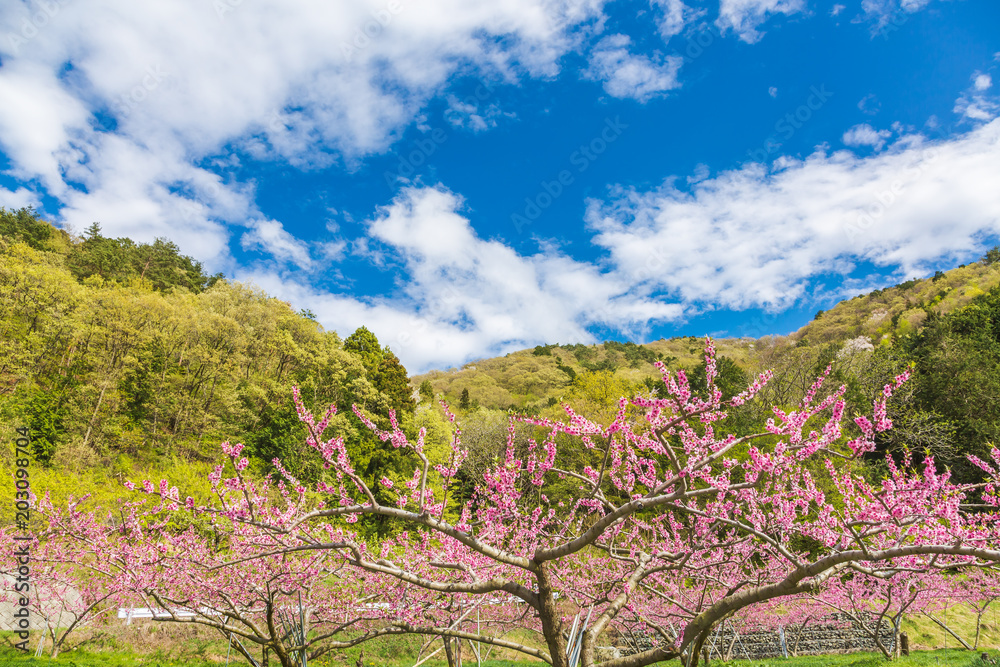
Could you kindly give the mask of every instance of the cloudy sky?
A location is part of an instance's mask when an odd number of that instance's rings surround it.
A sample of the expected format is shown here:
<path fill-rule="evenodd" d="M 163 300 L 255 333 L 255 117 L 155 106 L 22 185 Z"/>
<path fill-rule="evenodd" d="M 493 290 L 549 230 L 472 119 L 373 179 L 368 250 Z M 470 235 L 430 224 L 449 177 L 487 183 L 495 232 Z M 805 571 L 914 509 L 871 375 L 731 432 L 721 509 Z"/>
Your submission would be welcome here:
<path fill-rule="evenodd" d="M 674 335 L 755 336 L 793 331 L 822 309 L 847 296 L 973 260 L 1000 240 L 1000 6 L 995 0 L 463 0 L 11 0 L 0 4 L 0 207 L 34 206 L 53 222 L 78 233 L 97 220 L 108 236 L 169 237 L 213 272 L 256 283 L 345 336 L 364 323 L 415 372 L 544 343 L 652 339 Z"/>

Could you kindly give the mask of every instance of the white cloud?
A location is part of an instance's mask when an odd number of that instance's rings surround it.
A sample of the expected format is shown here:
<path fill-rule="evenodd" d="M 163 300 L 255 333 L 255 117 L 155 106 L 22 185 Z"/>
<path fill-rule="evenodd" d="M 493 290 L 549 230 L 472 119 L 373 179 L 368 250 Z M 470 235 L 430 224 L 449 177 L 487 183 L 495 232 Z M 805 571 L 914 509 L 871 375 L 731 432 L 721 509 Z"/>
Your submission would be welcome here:
<path fill-rule="evenodd" d="M 343 240 L 334 240 L 332 241 L 322 242 L 318 244 L 318 249 L 323 259 L 330 262 L 339 262 L 344 258 L 347 248 L 347 243 Z"/>
<path fill-rule="evenodd" d="M 870 124 L 865 123 L 854 126 L 844 133 L 842 139 L 845 144 L 853 147 L 866 146 L 870 146 L 876 151 L 881 150 L 887 140 L 893 133 L 888 130 L 875 130 Z"/>
<path fill-rule="evenodd" d="M 711 171 L 708 165 L 700 163 L 695 166 L 693 174 L 686 179 L 689 184 L 697 183 L 706 180 L 710 175 Z"/>
<path fill-rule="evenodd" d="M 857 20 L 867 20 L 871 21 L 872 36 L 879 34 L 885 36 L 897 29 L 908 20 L 909 15 L 921 10 L 930 4 L 932 0 L 862 0 L 861 6 L 865 17 Z"/>
<path fill-rule="evenodd" d="M 963 96 L 958 99 L 954 109 L 955 113 L 959 113 L 966 118 L 973 121 L 989 121 L 996 117 L 1000 107 L 996 102 L 980 97 L 969 97 Z"/>
<path fill-rule="evenodd" d="M 1000 115 L 1000 95 L 991 95 L 987 92 L 992 85 L 992 77 L 987 73 L 975 72 L 972 77 L 973 83 L 956 101 L 953 111 L 968 120 L 976 123 L 981 122 L 988 122 Z"/>
<path fill-rule="evenodd" d="M 643 55 L 636 55 L 629 52 L 630 39 L 627 35 L 615 34 L 602 39 L 594 48 L 591 54 L 589 76 L 604 82 L 604 88 L 607 93 L 618 98 L 631 98 L 643 102 L 679 86 L 677 74 L 683 59 L 675 56 L 655 60 Z"/>
<path fill-rule="evenodd" d="M 241 245 L 245 250 L 254 249 L 263 250 L 279 260 L 293 262 L 301 268 L 308 269 L 312 267 L 312 261 L 307 244 L 286 231 L 280 222 L 273 220 L 255 220 L 248 223 L 250 229 L 241 237 Z"/>
<path fill-rule="evenodd" d="M 0 106 L 0 144 L 13 164 L 12 174 L 24 179 L 38 178 L 53 196 L 62 196 L 68 188 L 61 174 L 62 167 L 73 160 L 81 149 L 90 114 L 83 103 L 61 85 L 52 69 L 41 65 L 6 59 L 0 73 L 0 99 L 5 100 Z M 0 34 L 7 32 L 0 28 Z M 7 40 L 0 39 L 0 45 Z"/>
<path fill-rule="evenodd" d="M 867 95 L 860 100 L 857 105 L 858 109 L 867 115 L 876 115 L 880 109 L 880 103 L 878 100 L 876 95 L 872 93 Z"/>
<path fill-rule="evenodd" d="M 998 120 L 948 141 L 930 142 L 918 135 L 903 136 L 876 156 L 860 157 L 849 151 L 817 152 L 804 160 L 784 159 L 784 167 L 770 172 L 757 163 L 710 177 L 706 169 L 696 168 L 690 193 L 677 190 L 671 177 L 661 189 L 645 192 L 620 187 L 605 201 L 590 201 L 586 221 L 594 233 L 592 243 L 608 255 L 593 262 L 577 260 L 552 243 L 533 255 L 523 255 L 498 240 L 482 240 L 472 228 L 460 196 L 442 187 L 405 188 L 390 205 L 380 208 L 369 224 L 368 235 L 355 241 L 355 252 L 396 270 L 399 295 L 365 298 L 320 292 L 291 276 L 265 271 L 244 274 L 275 295 L 316 312 L 324 326 L 348 333 L 364 323 L 397 352 L 409 369 L 418 371 L 554 341 L 593 341 L 589 328 L 602 325 L 641 339 L 651 323 L 679 320 L 713 308 L 786 307 L 882 286 L 884 282 L 925 274 L 931 264 L 946 258 L 964 260 L 982 253 L 983 239 L 1000 229 L 1000 190 L 992 186 L 1000 179 L 1000 124 Z M 891 276 L 852 275 L 862 261 L 894 269 Z M 833 293 L 818 282 L 835 273 Z"/>
<path fill-rule="evenodd" d="M 0 186 L 0 207 L 12 210 L 29 207 L 39 208 L 40 204 L 37 195 L 24 187 L 20 187 L 13 191 Z"/>
<path fill-rule="evenodd" d="M 127 236 L 138 241 L 149 241 L 158 236 L 166 236 L 179 245 L 185 253 L 211 262 L 211 269 L 226 270 L 228 233 L 224 222 L 242 222 L 253 215 L 252 193 L 251 189 L 223 185 L 216 175 L 189 164 L 178 142 L 152 137 L 143 145 L 124 137 L 107 133 L 96 133 L 88 138 L 93 143 L 74 146 L 86 159 L 82 162 L 68 159 L 63 167 L 68 185 L 61 197 L 63 207 L 59 213 L 61 223 L 80 230 L 99 220 L 108 236 Z"/>
<path fill-rule="evenodd" d="M 836 4 L 831 8 L 830 15 L 832 16 L 836 16 L 840 14 L 847 6 L 840 4 Z"/>
<path fill-rule="evenodd" d="M 756 29 L 773 15 L 778 14 L 790 15 L 806 10 L 805 0 L 720 0 L 719 17 L 715 23 L 721 30 L 732 30 L 738 35 L 740 39 L 748 43 L 754 43 L 764 35 Z"/>
<path fill-rule="evenodd" d="M 685 26 L 695 19 L 703 15 L 705 10 L 697 10 L 685 5 L 682 0 L 650 0 L 651 6 L 659 8 L 660 12 L 657 18 L 657 24 L 660 35 L 665 41 L 682 32 Z"/>
<path fill-rule="evenodd" d="M 493 103 L 483 106 L 475 96 L 470 96 L 462 100 L 452 94 L 447 97 L 448 107 L 444 114 L 449 123 L 456 127 L 470 130 L 474 132 L 480 132 L 497 127 L 498 119 L 505 118 L 514 119 L 517 114 L 502 111 L 498 104 Z"/>
<path fill-rule="evenodd" d="M 319 292 L 301 283 L 266 272 L 242 274 L 275 295 L 316 313 L 321 324 L 338 331 L 352 331 L 364 323 L 395 351 L 411 371 L 447 365 L 485 354 L 500 354 L 547 341 L 593 341 L 587 327 L 595 324 L 641 332 L 652 322 L 680 318 L 684 308 L 648 296 L 615 273 L 575 260 L 552 248 L 532 256 L 520 255 L 506 244 L 479 238 L 463 213 L 463 200 L 457 195 L 440 187 L 404 189 L 391 204 L 379 210 L 369 227 L 369 242 L 382 245 L 406 270 L 399 286 L 405 297 L 361 299 Z"/>
<path fill-rule="evenodd" d="M 67 225 L 100 220 L 110 235 L 131 235 L 139 241 L 168 233 L 183 249 L 215 270 L 228 263 L 226 224 L 261 217 L 250 186 L 222 180 L 199 165 L 203 159 L 233 146 L 257 159 L 282 160 L 304 169 L 344 162 L 353 167 L 366 156 L 386 150 L 419 115 L 430 99 L 441 94 L 456 71 L 496 83 L 557 75 L 561 56 L 578 45 L 580 25 L 600 19 L 603 0 L 500 0 L 485 4 L 456 0 L 361 0 L 349 3 L 328 3 L 317 0 L 260 0 L 253 2 L 186 0 L 154 4 L 117 0 L 95 0 L 85 3 L 55 3 L 53 16 L 21 37 L 23 22 L 32 19 L 28 3 L 0 2 L 0 100 L 0 148 L 11 161 L 10 174 L 22 181 L 34 180 L 63 204 L 62 217 Z M 494 109 L 475 112 L 487 124 Z"/>
<path fill-rule="evenodd" d="M 609 251 L 613 266 L 638 286 L 665 292 L 673 302 L 741 308 L 763 305 L 781 309 L 809 296 L 811 281 L 826 273 L 848 275 L 861 260 L 897 269 L 898 276 L 920 275 L 931 262 L 946 258 L 966 258 L 978 252 L 982 233 L 995 235 L 1000 223 L 1000 131 L 1000 119 L 948 142 L 930 143 L 918 136 L 904 136 L 882 154 L 861 158 L 846 150 L 829 154 L 821 150 L 802 161 L 786 160 L 784 168 L 770 173 L 759 163 L 721 174 L 694 187 L 691 193 L 680 192 L 668 184 L 650 193 L 624 189 L 608 202 L 592 202 L 587 220 L 597 234 L 593 242 Z"/>
<path fill-rule="evenodd" d="M 768 93 L 772 98 L 776 98 L 778 93 L 778 89 L 773 86 L 768 89 Z"/>

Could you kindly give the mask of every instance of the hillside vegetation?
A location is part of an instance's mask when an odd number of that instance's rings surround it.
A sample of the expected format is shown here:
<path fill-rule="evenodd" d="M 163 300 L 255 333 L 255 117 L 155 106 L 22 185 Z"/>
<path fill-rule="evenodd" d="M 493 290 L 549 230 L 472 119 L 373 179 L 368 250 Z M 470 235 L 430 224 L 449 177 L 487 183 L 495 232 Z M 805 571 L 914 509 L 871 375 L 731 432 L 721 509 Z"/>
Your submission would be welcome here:
<path fill-rule="evenodd" d="M 291 386 L 298 385 L 308 406 L 318 411 L 331 402 L 339 407 L 334 426 L 345 436 L 352 456 L 365 471 L 399 481 L 400 454 L 374 438 L 350 410 L 354 404 L 384 423 L 393 408 L 410 434 L 426 427 L 428 452 L 445 446 L 452 433 L 436 399 L 445 399 L 462 416 L 464 441 L 473 450 L 462 477 L 468 484 L 506 441 L 506 418 L 509 410 L 558 417 L 564 401 L 599 419 L 611 416 L 619 397 L 636 391 L 657 392 L 661 384 L 655 362 L 685 370 L 696 390 L 705 391 L 702 338 L 678 337 L 644 344 L 608 341 L 600 345 L 550 344 L 409 379 L 398 358 L 363 327 L 345 339 L 254 287 L 210 275 L 166 238 L 148 244 L 104 237 L 96 223 L 80 238 L 54 228 L 29 210 L 0 212 L 0 429 L 9 442 L 18 425 L 32 429 L 39 482 L 63 495 L 89 492 L 113 497 L 118 489 L 108 478 L 163 475 L 198 486 L 221 440 L 245 442 L 255 471 L 265 473 L 279 456 L 307 482 L 323 478 L 319 458 L 307 450 L 291 397 Z M 829 364 L 834 385 L 846 384 L 849 409 L 863 414 L 889 378 L 912 366 L 915 376 L 889 407 L 897 428 L 885 435 L 870 462 L 875 474 L 885 451 L 931 452 L 961 478 L 976 478 L 964 455 L 983 451 L 1000 431 L 1000 251 L 993 250 L 976 263 L 841 302 L 792 335 L 717 340 L 721 390 L 733 395 L 761 370 L 774 369 L 775 377 L 761 397 L 731 414 L 729 427 L 738 432 L 757 431 L 770 415 L 769 405 L 793 406 Z"/>
<path fill-rule="evenodd" d="M 201 267 L 164 238 L 147 245 L 103 237 L 95 224 L 79 239 L 40 221 L 31 210 L 0 211 L 0 420 L 5 440 L 12 443 L 14 427 L 27 426 L 32 433 L 37 478 L 47 476 L 49 485 L 67 494 L 87 491 L 115 494 L 117 485 L 106 485 L 108 477 L 131 476 L 139 470 L 167 473 L 179 479 L 199 479 L 223 440 L 244 441 L 258 471 L 266 471 L 274 457 L 282 457 L 307 481 L 322 475 L 317 457 L 303 451 L 304 435 L 292 399 L 292 386 L 297 384 L 310 408 L 338 404 L 337 427 L 346 436 L 353 455 L 367 467 L 392 469 L 392 457 L 350 411 L 354 403 L 382 420 L 393 407 L 411 424 L 414 406 L 406 374 L 398 359 L 363 327 L 345 340 L 255 287 L 204 274 Z M 11 466 L 9 449 L 4 447 L 4 462 Z"/>
<path fill-rule="evenodd" d="M 993 249 L 977 262 L 842 301 L 790 336 L 716 339 L 719 354 L 720 384 L 724 394 L 736 393 L 759 372 L 771 368 L 776 375 L 760 398 L 736 416 L 743 431 L 758 430 L 769 415 L 769 405 L 794 406 L 829 364 L 832 368 L 832 388 L 846 383 L 849 409 L 864 414 L 887 381 L 910 366 L 914 377 L 889 407 L 897 428 L 882 436 L 881 449 L 869 458 L 877 470 L 885 451 L 913 450 L 918 456 L 931 451 L 939 462 L 951 466 L 959 479 L 975 479 L 978 473 L 967 462 L 964 454 L 985 452 L 990 442 L 1000 442 L 1000 413 L 996 399 L 1000 394 L 1000 250 Z M 562 411 L 558 403 L 567 402 L 596 414 L 611 414 L 619 396 L 636 391 L 656 392 L 661 384 L 655 361 L 663 361 L 670 370 L 684 369 L 695 388 L 704 388 L 703 338 L 677 337 L 641 345 L 611 341 L 596 345 L 546 345 L 415 377 L 425 409 L 433 396 L 441 398 L 462 410 L 466 429 L 494 431 L 507 410 L 557 417 Z"/>

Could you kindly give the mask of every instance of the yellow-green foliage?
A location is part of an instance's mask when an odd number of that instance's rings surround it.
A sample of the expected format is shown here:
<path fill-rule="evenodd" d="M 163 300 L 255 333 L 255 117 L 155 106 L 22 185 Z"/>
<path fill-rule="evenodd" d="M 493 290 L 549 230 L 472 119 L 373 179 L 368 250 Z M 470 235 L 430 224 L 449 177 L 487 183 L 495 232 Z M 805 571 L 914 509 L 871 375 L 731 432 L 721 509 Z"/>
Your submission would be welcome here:
<path fill-rule="evenodd" d="M 938 279 L 915 280 L 843 301 L 790 336 L 765 336 L 761 338 L 725 338 L 715 340 L 718 355 L 728 357 L 751 375 L 773 368 L 777 376 L 766 397 L 775 404 L 792 407 L 823 368 L 817 368 L 824 346 L 842 346 L 846 341 L 864 335 L 875 345 L 884 345 L 915 332 L 926 322 L 928 308 L 940 314 L 954 311 L 1000 283 L 1000 262 L 989 265 L 978 262 L 943 273 Z M 431 372 L 413 379 L 415 386 L 428 379 L 436 395 L 457 406 L 462 391 L 467 388 L 473 403 L 492 408 L 527 408 L 539 413 L 558 414 L 547 407 L 553 400 L 575 402 L 587 399 L 578 382 L 581 375 L 590 372 L 612 373 L 621 387 L 637 388 L 649 378 L 658 379 L 659 373 L 649 361 L 630 365 L 622 355 L 604 345 L 551 345 L 511 353 L 499 358 L 477 360 L 457 369 Z M 655 358 L 666 360 L 671 370 L 696 368 L 703 363 L 704 338 L 689 336 L 654 341 L 644 345 Z M 570 377 L 560 366 L 572 369 L 577 379 Z"/>
<path fill-rule="evenodd" d="M 101 497 L 113 498 L 118 490 L 105 493 L 123 477 L 189 477 L 193 488 L 222 440 L 243 441 L 255 461 L 253 471 L 265 472 L 276 455 L 306 479 L 322 475 L 320 457 L 303 445 L 305 434 L 292 405 L 291 387 L 298 384 L 308 407 L 320 412 L 332 402 L 340 409 L 332 427 L 344 436 L 358 465 L 391 468 L 393 459 L 349 411 L 355 403 L 381 421 L 391 406 L 405 403 L 410 393 L 401 367 L 367 371 L 357 356 L 344 350 L 340 337 L 253 286 L 217 280 L 205 290 L 157 286 L 142 277 L 108 269 L 109 274 L 75 275 L 69 261 L 83 242 L 53 231 L 44 239 L 45 224 L 31 218 L 15 219 L 0 213 L 0 259 L 0 436 L 12 443 L 14 427 L 31 429 L 35 489 L 50 488 L 61 497 L 92 492 Z M 0 462 L 4 471 L 13 470 L 13 448 L 3 447 Z M 16 240 L 16 224 L 29 226 L 31 244 Z M 135 248 L 131 241 L 120 239 L 111 248 Z M 187 267 L 192 263 L 182 256 L 177 262 Z"/>
<path fill-rule="evenodd" d="M 500 357 L 471 362 L 458 369 L 430 372 L 412 379 L 413 386 L 429 380 L 436 398 L 442 398 L 454 407 L 458 406 L 462 391 L 467 389 L 473 404 L 494 409 L 526 408 L 541 414 L 558 415 L 562 412 L 552 402 L 568 402 L 583 409 L 590 408 L 601 410 L 616 404 L 618 398 L 641 388 L 648 377 L 658 381 L 660 373 L 650 360 L 631 362 L 623 354 L 603 345 L 546 346 L 544 355 L 525 349 Z M 655 341 L 643 346 L 650 358 L 664 360 L 670 370 L 695 368 L 704 362 L 704 338 L 680 337 Z M 758 357 L 754 339 L 719 339 L 716 344 L 719 355 L 728 357 L 744 368 L 754 368 Z"/>
<path fill-rule="evenodd" d="M 860 335 L 869 335 L 876 343 L 882 334 L 893 333 L 890 324 L 895 316 L 899 322 L 907 321 L 910 326 L 897 324 L 896 335 L 904 335 L 920 325 L 926 316 L 924 306 L 942 314 L 953 311 L 969 303 L 971 299 L 1000 284 L 1000 262 L 988 265 L 977 262 L 945 272 L 936 280 L 932 278 L 914 280 L 843 301 L 792 335 L 796 341 L 804 340 L 813 345 L 835 342 Z"/>

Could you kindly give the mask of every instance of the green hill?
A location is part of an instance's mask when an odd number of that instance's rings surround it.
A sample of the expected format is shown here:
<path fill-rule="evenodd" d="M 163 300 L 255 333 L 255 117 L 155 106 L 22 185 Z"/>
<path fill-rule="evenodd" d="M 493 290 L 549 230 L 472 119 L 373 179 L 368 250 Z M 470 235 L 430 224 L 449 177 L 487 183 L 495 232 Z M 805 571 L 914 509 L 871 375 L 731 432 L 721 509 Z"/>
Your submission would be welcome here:
<path fill-rule="evenodd" d="M 597 417 L 611 416 L 621 395 L 661 388 L 656 360 L 686 371 L 696 391 L 705 390 L 701 338 L 679 337 L 641 345 L 611 341 L 598 345 L 550 344 L 411 378 L 394 355 L 363 327 L 344 339 L 256 288 L 210 275 L 166 238 L 146 243 L 104 237 L 96 224 L 79 238 L 50 226 L 29 209 L 0 212 L 0 433 L 11 442 L 18 426 L 32 431 L 36 475 L 59 493 L 115 494 L 110 478 L 165 475 L 192 483 L 203 476 L 221 440 L 244 441 L 255 471 L 265 472 L 279 455 L 307 481 L 325 475 L 315 455 L 304 450 L 304 434 L 291 399 L 291 386 L 301 386 L 305 402 L 316 411 L 334 402 L 340 410 L 334 425 L 345 436 L 353 458 L 365 471 L 395 478 L 400 455 L 372 437 L 349 410 L 355 403 L 381 421 L 395 408 L 409 432 L 426 426 L 428 449 L 446 446 L 450 428 L 432 399 L 443 398 L 462 415 L 464 437 L 473 450 L 470 467 L 490 461 L 504 441 L 508 410 L 559 417 L 563 401 Z M 849 412 L 865 413 L 885 382 L 909 366 L 915 376 L 889 407 L 897 428 L 882 438 L 872 465 L 888 450 L 931 451 L 961 478 L 977 478 L 963 455 L 982 451 L 1000 435 L 1000 253 L 994 250 L 976 263 L 843 301 L 792 335 L 717 339 L 721 389 L 732 395 L 765 368 L 776 375 L 760 398 L 730 415 L 735 430 L 759 430 L 772 405 L 794 406 L 828 364 L 832 366 L 833 385 L 846 384 Z M 11 452 L 4 450 L 0 460 L 11 470 Z"/>
<path fill-rule="evenodd" d="M 267 470 L 273 457 L 280 456 L 306 480 L 323 475 L 317 456 L 303 451 L 305 434 L 292 401 L 292 385 L 298 385 L 309 408 L 321 410 L 331 402 L 340 408 L 335 423 L 358 461 L 368 468 L 391 471 L 394 452 L 386 452 L 350 411 L 354 403 L 383 420 L 391 407 L 402 412 L 404 423 L 412 424 L 414 407 L 406 373 L 397 358 L 364 328 L 345 340 L 255 287 L 204 275 L 201 267 L 164 238 L 147 245 L 102 236 L 96 224 L 80 239 L 46 224 L 30 210 L 0 212 L 0 430 L 6 442 L 13 442 L 15 427 L 27 427 L 31 433 L 36 478 L 48 476 L 63 493 L 108 492 L 107 478 L 168 473 L 175 478 L 197 479 L 214 458 L 223 439 L 244 442 L 256 470 Z M 4 447 L 1 461 L 12 471 L 12 452 Z"/>
<path fill-rule="evenodd" d="M 859 413 L 869 411 L 872 399 L 891 378 L 912 365 L 914 377 L 889 407 L 897 428 L 882 438 L 881 449 L 872 458 L 876 463 L 886 451 L 907 447 L 919 453 L 930 450 L 961 477 L 974 478 L 979 474 L 965 461 L 965 453 L 982 453 L 990 442 L 1000 441 L 1000 339 L 1000 250 L 993 249 L 978 262 L 844 300 L 791 335 L 716 339 L 722 392 L 733 393 L 762 370 L 772 369 L 776 375 L 759 399 L 740 416 L 747 429 L 758 426 L 769 416 L 768 405 L 794 406 L 828 364 L 832 366 L 832 388 L 846 383 L 849 410 Z M 414 377 L 412 382 L 421 389 L 423 408 L 434 395 L 459 408 L 467 422 L 496 422 L 499 412 L 513 411 L 552 416 L 562 413 L 557 404 L 565 401 L 597 413 L 611 413 L 618 396 L 637 390 L 655 391 L 661 385 L 654 361 L 663 360 L 671 370 L 684 369 L 695 387 L 704 387 L 703 338 L 679 337 L 640 345 L 610 341 L 596 345 L 545 345 Z"/>

